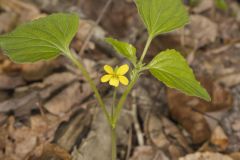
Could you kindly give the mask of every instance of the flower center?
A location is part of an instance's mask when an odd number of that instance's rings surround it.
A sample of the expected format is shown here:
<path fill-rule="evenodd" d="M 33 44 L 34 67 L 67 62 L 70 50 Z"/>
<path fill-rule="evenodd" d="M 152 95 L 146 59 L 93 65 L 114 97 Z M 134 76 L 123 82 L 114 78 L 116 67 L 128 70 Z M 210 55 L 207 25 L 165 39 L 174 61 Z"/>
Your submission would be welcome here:
<path fill-rule="evenodd" d="M 118 78 L 118 76 L 115 72 L 113 75 L 112 73 L 113 78 Z"/>

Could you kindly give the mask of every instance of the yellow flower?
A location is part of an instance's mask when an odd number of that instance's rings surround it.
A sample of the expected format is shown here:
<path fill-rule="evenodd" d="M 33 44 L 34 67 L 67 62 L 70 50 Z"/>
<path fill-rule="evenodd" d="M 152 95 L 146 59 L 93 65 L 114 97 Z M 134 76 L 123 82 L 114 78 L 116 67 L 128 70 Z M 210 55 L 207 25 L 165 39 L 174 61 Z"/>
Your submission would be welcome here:
<path fill-rule="evenodd" d="M 120 86 L 119 85 L 119 82 L 123 84 L 124 85 L 128 85 L 129 81 L 124 75 L 128 72 L 129 68 L 130 67 L 126 64 L 125 64 L 114 70 L 113 69 L 111 66 L 107 65 L 104 66 L 104 70 L 105 70 L 107 74 L 101 77 L 101 82 L 104 83 L 109 82 L 110 85 L 116 87 Z"/>

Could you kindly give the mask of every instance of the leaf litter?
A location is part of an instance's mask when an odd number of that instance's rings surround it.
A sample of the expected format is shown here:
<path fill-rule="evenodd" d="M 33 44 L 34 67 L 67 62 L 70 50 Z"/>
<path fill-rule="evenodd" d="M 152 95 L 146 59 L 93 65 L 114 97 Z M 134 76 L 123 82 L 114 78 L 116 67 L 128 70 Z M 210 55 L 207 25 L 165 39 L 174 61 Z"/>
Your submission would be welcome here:
<path fill-rule="evenodd" d="M 240 148 L 239 142 L 240 124 L 239 102 L 240 98 L 239 93 L 239 47 L 240 37 L 239 5 L 237 1 L 227 1 L 230 9 L 226 12 L 216 9 L 213 3 L 203 0 L 198 6 L 188 8 L 192 14 L 190 23 L 184 30 L 164 35 L 165 43 L 159 37 L 152 47 L 148 58 L 149 62 L 156 48 L 166 49 L 173 44 L 183 52 L 188 59 L 203 85 L 207 87 L 213 98 L 212 103 L 206 103 L 198 99 L 189 97 L 165 88 L 155 80 L 146 76 L 144 80 L 137 84 L 135 100 L 130 97 L 127 102 L 124 111 L 128 116 L 121 118 L 118 139 L 119 158 L 124 159 L 129 155 L 131 160 L 150 160 L 154 159 L 165 160 L 213 160 L 217 159 L 230 160 L 238 160 Z M 107 127 L 104 119 L 96 108 L 90 88 L 85 82 L 80 73 L 75 70 L 68 61 L 62 58 L 52 61 L 35 64 L 17 65 L 12 63 L 5 57 L 1 55 L 0 62 L 0 159 L 13 160 L 42 160 L 47 160 L 52 158 L 66 160 L 73 158 L 90 160 L 99 159 L 108 159 L 110 152 L 110 139 L 106 135 Z M 73 49 L 79 51 L 89 29 L 93 24 L 105 1 L 101 1 L 87 0 L 81 0 L 72 2 L 57 0 L 53 1 L 11 0 L 0 0 L 0 29 L 0 34 L 10 31 L 20 24 L 56 11 L 76 11 L 85 19 L 80 26 L 79 32 L 72 45 Z M 91 40 L 84 55 L 81 55 L 96 81 L 98 82 L 101 65 L 106 62 L 115 63 L 111 56 L 116 54 L 101 42 L 107 34 L 112 34 L 119 38 L 132 42 L 141 48 L 145 32 L 141 24 L 132 1 L 115 1 L 111 9 L 107 11 L 108 18 L 103 19 Z M 137 105 L 136 114 L 132 114 L 132 105 Z M 102 91 L 107 99 L 110 88 Z M 139 141 L 138 133 L 143 138 L 143 142 Z"/>

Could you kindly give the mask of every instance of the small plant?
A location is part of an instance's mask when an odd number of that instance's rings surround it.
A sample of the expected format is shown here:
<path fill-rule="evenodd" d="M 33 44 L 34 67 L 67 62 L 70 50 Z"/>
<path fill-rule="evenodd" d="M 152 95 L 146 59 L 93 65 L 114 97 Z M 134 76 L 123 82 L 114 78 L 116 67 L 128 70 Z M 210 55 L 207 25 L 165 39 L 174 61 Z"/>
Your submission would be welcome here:
<path fill-rule="evenodd" d="M 113 104 L 111 107 L 111 112 L 108 111 L 102 98 L 95 84 L 86 69 L 76 55 L 73 54 L 69 48 L 71 42 L 78 29 L 79 21 L 79 17 L 75 14 L 68 14 L 60 13 L 51 15 L 47 17 L 38 19 L 26 24 L 20 26 L 10 33 L 5 35 L 0 36 L 0 47 L 4 50 L 6 55 L 10 57 L 14 62 L 21 63 L 30 63 L 42 60 L 47 60 L 55 58 L 61 54 L 71 60 L 81 71 L 83 75 L 90 85 L 95 94 L 96 98 L 106 117 L 108 123 L 112 130 L 112 160 L 116 160 L 116 128 L 119 117 L 124 104 L 127 97 L 138 80 L 145 71 L 150 71 L 151 74 L 170 88 L 174 88 L 190 96 L 194 96 L 199 97 L 207 101 L 210 101 L 210 97 L 206 91 L 195 78 L 192 70 L 188 65 L 186 61 L 180 53 L 173 49 L 168 49 L 157 54 L 150 63 L 146 64 L 144 61 L 145 56 L 152 41 L 158 35 L 172 31 L 185 25 L 189 19 L 188 14 L 181 0 L 136 0 L 136 4 L 140 15 L 148 31 L 149 35 L 146 45 L 139 59 L 136 55 L 136 48 L 130 44 L 107 37 L 106 42 L 113 46 L 116 51 L 130 61 L 131 67 L 127 64 L 115 68 L 105 65 L 104 70 L 108 73 L 101 78 L 101 82 L 108 82 L 114 88 L 113 97 Z M 118 101 L 116 99 L 116 93 L 120 83 L 126 86 L 124 91 Z M 125 75 L 130 69 L 130 75 L 129 80 Z"/>

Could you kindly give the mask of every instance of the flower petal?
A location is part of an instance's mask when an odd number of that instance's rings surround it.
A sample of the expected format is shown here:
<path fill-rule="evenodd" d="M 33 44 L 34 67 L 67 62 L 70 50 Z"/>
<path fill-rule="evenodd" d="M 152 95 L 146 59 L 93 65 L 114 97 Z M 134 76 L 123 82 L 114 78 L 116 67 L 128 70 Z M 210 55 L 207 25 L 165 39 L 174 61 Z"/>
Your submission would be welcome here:
<path fill-rule="evenodd" d="M 122 76 L 128 72 L 129 68 L 130 67 L 126 64 L 121 66 L 117 69 L 116 75 L 117 74 L 118 76 Z"/>
<path fill-rule="evenodd" d="M 101 77 L 101 82 L 104 83 L 109 81 L 112 77 L 113 76 L 108 74 Z"/>
<path fill-rule="evenodd" d="M 119 79 L 115 77 L 112 77 L 109 82 L 110 85 L 116 87 L 120 86 L 119 85 Z"/>
<path fill-rule="evenodd" d="M 119 81 L 124 85 L 128 85 L 129 84 L 129 80 L 124 76 L 119 76 Z"/>
<path fill-rule="evenodd" d="M 107 65 L 106 66 L 105 64 L 104 69 L 108 74 L 114 74 L 113 68 L 111 66 Z"/>

